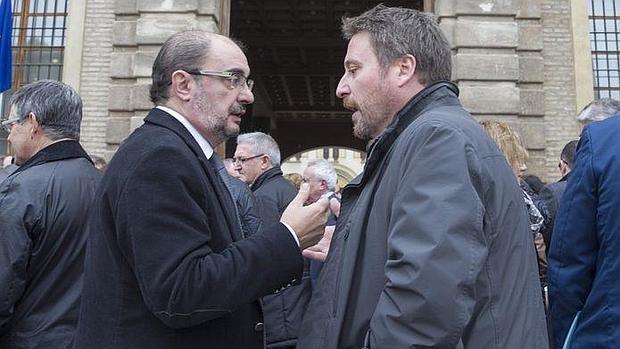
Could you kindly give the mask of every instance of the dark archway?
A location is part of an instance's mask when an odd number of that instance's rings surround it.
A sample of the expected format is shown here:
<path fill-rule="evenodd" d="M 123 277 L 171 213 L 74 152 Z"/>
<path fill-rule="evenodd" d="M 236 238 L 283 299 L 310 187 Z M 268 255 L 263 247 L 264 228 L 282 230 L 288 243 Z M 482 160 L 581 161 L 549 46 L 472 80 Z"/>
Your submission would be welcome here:
<path fill-rule="evenodd" d="M 343 72 L 342 63 L 347 44 L 340 36 L 341 17 L 357 15 L 381 2 L 387 5 L 415 8 L 420 10 L 424 8 L 424 0 L 399 0 L 391 1 L 349 0 L 233 0 L 231 4 L 231 36 L 243 42 L 247 48 L 247 55 L 255 82 L 255 102 L 242 123 L 242 132 L 260 131 L 271 134 L 280 145 L 283 158 L 305 149 L 329 144 L 365 150 L 365 143 L 353 138 L 350 113 L 344 109 L 335 94 L 336 87 Z M 235 150 L 233 139 L 226 148 L 229 156 Z"/>

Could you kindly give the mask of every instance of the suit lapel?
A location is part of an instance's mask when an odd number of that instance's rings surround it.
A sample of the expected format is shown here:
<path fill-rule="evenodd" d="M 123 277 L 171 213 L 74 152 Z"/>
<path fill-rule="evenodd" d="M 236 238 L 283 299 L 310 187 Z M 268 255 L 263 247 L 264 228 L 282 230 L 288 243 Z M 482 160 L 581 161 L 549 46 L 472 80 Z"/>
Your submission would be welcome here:
<path fill-rule="evenodd" d="M 217 171 L 211 164 L 196 141 L 186 128 L 178 121 L 173 117 L 161 109 L 153 108 L 145 118 L 145 122 L 154 124 L 168 129 L 180 136 L 195 155 L 200 163 L 206 175 L 206 179 L 212 186 L 216 195 L 216 200 L 213 200 L 220 206 L 233 242 L 242 238 L 240 227 L 235 216 L 235 204 L 230 194 L 226 188 Z"/>

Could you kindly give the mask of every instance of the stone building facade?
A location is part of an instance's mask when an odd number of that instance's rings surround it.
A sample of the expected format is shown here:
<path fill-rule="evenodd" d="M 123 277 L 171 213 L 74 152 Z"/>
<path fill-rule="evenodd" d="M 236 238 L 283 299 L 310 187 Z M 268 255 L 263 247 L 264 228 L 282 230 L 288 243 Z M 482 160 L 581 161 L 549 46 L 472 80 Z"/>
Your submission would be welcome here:
<path fill-rule="evenodd" d="M 530 153 L 529 171 L 548 180 L 558 179 L 557 164 L 562 146 L 578 136 L 579 129 L 574 119 L 577 112 L 593 98 L 592 68 L 587 27 L 588 19 L 585 2 L 578 0 L 427 0 L 410 2 L 437 15 L 453 47 L 453 80 L 460 86 L 462 103 L 477 119 L 493 118 L 507 121 L 518 129 Z M 142 118 L 152 106 L 148 98 L 151 65 L 160 46 L 167 37 L 177 31 L 195 28 L 227 34 L 236 14 L 231 12 L 231 7 L 242 8 L 253 2 L 248 0 L 70 0 L 63 80 L 76 87 L 84 99 L 83 143 L 89 152 L 110 158 L 124 138 L 142 122 Z M 277 130 L 278 120 L 267 121 L 267 128 Z M 347 7 L 352 1 L 334 1 L 334 6 Z M 326 146 L 332 146 L 331 138 L 319 139 Z M 290 3 L 285 1 L 269 0 L 262 3 Z"/>

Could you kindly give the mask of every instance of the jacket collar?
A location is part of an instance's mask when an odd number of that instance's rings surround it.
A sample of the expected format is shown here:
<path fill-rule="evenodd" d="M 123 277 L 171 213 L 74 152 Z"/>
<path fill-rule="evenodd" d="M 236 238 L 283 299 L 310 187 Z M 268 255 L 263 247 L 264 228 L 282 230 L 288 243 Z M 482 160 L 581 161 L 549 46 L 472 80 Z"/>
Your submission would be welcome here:
<path fill-rule="evenodd" d="M 12 173 L 15 174 L 23 171 L 29 168 L 45 163 L 81 157 L 86 159 L 92 163 L 92 161 L 88 155 L 77 141 L 73 140 L 64 140 L 52 144 L 42 149 L 33 156 Z"/>
<path fill-rule="evenodd" d="M 235 214 L 234 199 L 219 176 L 216 166 L 209 161 L 201 147 L 185 126 L 171 115 L 165 111 L 154 107 L 144 119 L 146 123 L 153 124 L 170 130 L 178 135 L 188 146 L 195 155 L 201 164 L 207 176 L 212 182 L 217 195 L 220 199 L 218 200 L 223 209 L 233 240 L 235 241 L 241 239 L 241 231 L 236 219 Z"/>
<path fill-rule="evenodd" d="M 459 91 L 457 86 L 450 82 L 446 81 L 441 81 L 428 86 L 410 99 L 407 103 L 395 116 L 392 121 L 380 135 L 375 140 L 371 142 L 367 150 L 368 154 L 367 160 L 362 175 L 353 180 L 350 184 L 354 186 L 359 185 L 367 181 L 379 164 L 385 157 L 385 155 L 402 132 L 406 128 L 430 105 L 436 106 L 440 104 L 458 104 L 458 98 Z M 454 98 L 454 101 L 449 100 Z"/>
<path fill-rule="evenodd" d="M 183 139 L 183 140 L 201 161 L 206 161 L 207 159 L 205 154 L 199 144 L 181 122 L 177 120 L 172 116 L 163 110 L 154 107 L 144 119 L 146 123 L 150 123 L 167 128 L 175 133 Z"/>
<path fill-rule="evenodd" d="M 264 183 L 271 179 L 282 175 L 283 173 L 281 170 L 280 166 L 274 166 L 260 175 L 258 177 L 252 185 L 251 187 L 252 191 L 254 191 L 261 187 Z"/>

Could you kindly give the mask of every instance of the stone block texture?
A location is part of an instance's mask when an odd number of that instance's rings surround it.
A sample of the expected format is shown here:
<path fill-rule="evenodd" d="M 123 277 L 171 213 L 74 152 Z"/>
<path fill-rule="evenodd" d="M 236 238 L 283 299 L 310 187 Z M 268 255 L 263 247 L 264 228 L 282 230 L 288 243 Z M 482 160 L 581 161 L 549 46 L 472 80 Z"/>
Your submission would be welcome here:
<path fill-rule="evenodd" d="M 483 1 L 477 0 L 460 0 L 456 2 L 456 9 L 455 11 L 457 15 L 514 15 L 517 9 L 517 5 L 518 1 L 514 0 L 487 0 Z"/>
<path fill-rule="evenodd" d="M 576 112 L 576 96 L 574 78 L 574 67 L 572 41 L 570 0 L 540 0 L 543 19 L 543 40 L 544 48 L 542 52 L 544 63 L 545 121 L 545 130 L 547 146 L 545 150 L 545 175 L 548 180 L 557 180 L 560 176 L 557 167 L 561 150 L 568 141 L 578 138 L 578 130 L 575 120 Z"/>
<path fill-rule="evenodd" d="M 461 47 L 484 48 L 516 48 L 518 44 L 518 30 L 516 22 L 512 21 L 503 21 L 499 22 L 493 21 L 484 21 L 459 18 L 456 23 L 454 35 L 454 44 L 457 48 Z"/>
<path fill-rule="evenodd" d="M 451 40 L 454 52 L 453 78 L 458 84 L 461 91 L 460 97 L 464 106 L 478 119 L 491 119 L 509 121 L 522 136 L 526 147 L 532 153 L 528 165 L 532 172 L 546 177 L 546 170 L 543 158 L 547 148 L 545 128 L 545 92 L 543 88 L 545 80 L 545 66 L 542 53 L 544 49 L 541 0 L 466 0 L 460 1 L 437 0 L 434 5 L 444 30 L 448 30 L 447 35 Z"/>
<path fill-rule="evenodd" d="M 111 82 L 110 73 L 110 65 L 113 48 L 112 43 L 115 17 L 114 12 L 116 6 L 124 6 L 132 2 L 125 0 L 115 2 L 108 0 L 89 0 L 86 9 L 85 29 L 82 64 L 80 94 L 83 101 L 83 118 L 81 128 L 81 142 L 88 152 L 95 155 L 105 155 L 107 148 L 106 136 L 107 128 L 109 91 Z"/>
<path fill-rule="evenodd" d="M 153 106 L 149 97 L 150 79 L 153 62 L 162 44 L 168 37 L 177 32 L 190 29 L 202 29 L 217 33 L 221 2 L 216 0 L 118 0 L 109 5 L 109 10 L 112 19 L 110 24 L 112 31 L 108 38 L 108 68 L 107 75 L 109 92 L 105 97 L 105 106 L 102 110 L 108 118 L 103 134 L 103 155 L 110 156 L 133 129 L 142 124 L 144 116 Z"/>
<path fill-rule="evenodd" d="M 519 57 L 514 54 L 483 54 L 457 53 L 454 60 L 454 79 L 458 81 L 463 80 L 487 80 L 510 81 L 517 81 L 519 77 Z"/>

